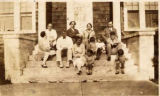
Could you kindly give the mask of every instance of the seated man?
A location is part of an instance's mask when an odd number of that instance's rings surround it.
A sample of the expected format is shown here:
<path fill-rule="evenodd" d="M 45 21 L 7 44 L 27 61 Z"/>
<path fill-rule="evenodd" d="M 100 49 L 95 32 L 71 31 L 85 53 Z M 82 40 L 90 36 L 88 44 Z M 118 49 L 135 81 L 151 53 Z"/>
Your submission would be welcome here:
<path fill-rule="evenodd" d="M 115 32 L 111 32 L 110 35 L 112 37 L 108 38 L 107 43 L 106 49 L 107 59 L 109 62 L 111 59 L 111 54 L 116 55 L 119 49 L 121 49 L 121 43 L 118 39 Z"/>
<path fill-rule="evenodd" d="M 64 64 L 63 66 L 62 59 L 62 51 L 63 53 L 65 49 L 67 52 L 67 63 L 66 68 L 69 68 L 69 65 L 72 61 L 72 49 L 73 43 L 72 39 L 68 36 L 67 35 L 65 30 L 64 32 L 63 30 L 62 35 L 59 39 L 58 37 L 56 48 L 57 46 L 57 54 L 56 52 L 57 58 L 57 62 L 59 66 L 60 64 L 60 68 L 63 68 Z"/>
<path fill-rule="evenodd" d="M 51 45 L 54 45 L 54 47 L 56 43 L 55 42 L 52 44 L 50 44 L 49 40 L 47 38 L 45 31 L 42 31 L 40 34 L 41 37 L 39 42 L 38 43 L 35 47 L 35 50 L 33 52 L 33 56 L 34 56 L 40 52 L 44 53 L 43 64 L 41 65 L 43 68 L 47 68 L 46 62 L 48 58 L 49 55 L 55 55 L 55 50 L 51 50 L 51 47 L 53 49 Z"/>

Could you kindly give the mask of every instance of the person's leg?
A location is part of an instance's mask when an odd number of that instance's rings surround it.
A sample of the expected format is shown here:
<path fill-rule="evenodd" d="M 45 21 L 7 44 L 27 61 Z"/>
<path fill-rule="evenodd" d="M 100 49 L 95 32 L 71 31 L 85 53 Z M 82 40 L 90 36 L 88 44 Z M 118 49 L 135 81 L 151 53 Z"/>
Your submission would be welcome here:
<path fill-rule="evenodd" d="M 66 68 L 69 68 L 70 67 L 70 63 L 72 63 L 72 51 L 73 50 L 69 49 L 67 51 L 67 61 Z"/>
<path fill-rule="evenodd" d="M 76 74 L 81 75 L 82 72 L 81 69 L 82 66 L 79 64 L 77 64 L 78 72 L 78 73 Z"/>
<path fill-rule="evenodd" d="M 45 52 L 44 57 L 42 62 L 42 66 L 43 68 L 47 68 L 46 62 L 49 56 L 49 52 Z"/>
<path fill-rule="evenodd" d="M 96 60 L 99 60 L 102 53 L 102 49 L 100 48 L 98 48 L 97 51 L 96 56 Z"/>
<path fill-rule="evenodd" d="M 110 61 L 111 59 L 111 50 L 112 52 L 111 44 L 107 44 L 106 49 L 107 60 Z"/>
<path fill-rule="evenodd" d="M 115 66 L 116 72 L 115 74 L 119 74 L 119 72 L 120 62 L 116 61 L 115 64 L 116 62 L 116 68 Z"/>
<path fill-rule="evenodd" d="M 57 50 L 56 53 L 56 60 L 58 64 L 60 67 L 61 68 L 63 68 L 62 57 L 61 58 L 62 55 L 61 54 L 62 50 Z"/>
<path fill-rule="evenodd" d="M 124 74 L 125 74 L 124 67 L 125 69 L 124 64 L 126 63 L 121 63 L 121 73 Z"/>

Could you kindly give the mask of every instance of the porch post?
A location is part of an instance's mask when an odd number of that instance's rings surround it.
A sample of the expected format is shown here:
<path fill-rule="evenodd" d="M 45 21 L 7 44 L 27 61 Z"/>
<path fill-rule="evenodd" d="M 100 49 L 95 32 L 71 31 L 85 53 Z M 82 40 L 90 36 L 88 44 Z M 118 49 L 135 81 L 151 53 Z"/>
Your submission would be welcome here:
<path fill-rule="evenodd" d="M 36 32 L 36 2 L 33 2 L 32 5 L 32 30 L 35 34 Z"/>
<path fill-rule="evenodd" d="M 120 2 L 119 1 L 115 1 L 115 3 L 113 0 L 113 26 L 117 29 L 118 39 L 121 40 L 121 25 L 120 22 L 121 24 L 120 17 Z"/>
<path fill-rule="evenodd" d="M 15 33 L 20 32 L 20 2 L 16 1 L 18 2 L 14 2 L 14 32 L 17 32 Z"/>
<path fill-rule="evenodd" d="M 139 17 L 140 25 L 140 29 L 143 30 L 146 28 L 145 15 L 145 2 L 144 1 L 140 1 L 139 4 Z"/>
<path fill-rule="evenodd" d="M 38 41 L 40 39 L 40 35 L 39 35 L 41 31 L 45 31 L 46 29 L 46 2 L 38 2 L 39 6 L 38 4 Z"/>

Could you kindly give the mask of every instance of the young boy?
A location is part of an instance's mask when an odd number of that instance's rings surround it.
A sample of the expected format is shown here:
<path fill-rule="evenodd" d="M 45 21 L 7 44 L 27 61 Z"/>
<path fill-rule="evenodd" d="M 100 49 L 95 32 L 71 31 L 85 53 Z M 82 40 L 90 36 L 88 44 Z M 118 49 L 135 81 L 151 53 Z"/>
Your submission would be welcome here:
<path fill-rule="evenodd" d="M 96 53 L 97 50 L 95 37 L 91 37 L 89 41 L 88 48 L 86 49 L 89 49 L 93 51 L 93 53 Z"/>
<path fill-rule="evenodd" d="M 90 49 L 88 49 L 87 52 L 86 59 L 86 63 L 87 75 L 92 75 L 92 71 L 95 60 L 95 53 Z"/>
<path fill-rule="evenodd" d="M 124 70 L 125 66 L 126 56 L 125 58 L 124 51 L 121 49 L 119 49 L 117 55 L 116 60 L 115 58 L 116 68 L 116 73 L 114 74 L 119 74 L 120 70 L 122 74 L 125 74 Z"/>

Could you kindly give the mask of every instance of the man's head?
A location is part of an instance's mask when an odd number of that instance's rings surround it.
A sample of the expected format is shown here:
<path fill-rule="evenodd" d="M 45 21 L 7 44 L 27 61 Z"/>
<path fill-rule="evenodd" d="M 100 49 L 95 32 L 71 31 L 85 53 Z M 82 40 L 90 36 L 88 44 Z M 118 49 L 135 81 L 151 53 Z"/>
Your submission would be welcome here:
<path fill-rule="evenodd" d="M 124 53 L 123 49 L 119 49 L 118 52 L 118 56 L 120 56 L 124 55 Z"/>
<path fill-rule="evenodd" d="M 111 20 L 109 23 L 108 21 L 108 27 L 111 28 L 113 27 L 113 24 Z"/>
<path fill-rule="evenodd" d="M 63 38 L 66 38 L 67 35 L 66 30 L 63 30 L 62 35 Z"/>
<path fill-rule="evenodd" d="M 92 24 L 90 23 L 87 24 L 87 29 L 91 29 L 92 28 Z"/>
<path fill-rule="evenodd" d="M 40 35 L 43 39 L 46 35 L 45 31 L 42 31 L 40 34 Z"/>
<path fill-rule="evenodd" d="M 50 23 L 49 23 L 47 27 L 49 29 L 47 30 L 52 30 L 53 25 Z"/>
<path fill-rule="evenodd" d="M 72 21 L 68 24 L 72 27 L 70 28 L 75 28 L 76 22 L 74 21 Z"/>
<path fill-rule="evenodd" d="M 116 36 L 115 32 L 111 32 L 110 35 L 110 37 L 113 41 L 116 37 Z"/>

